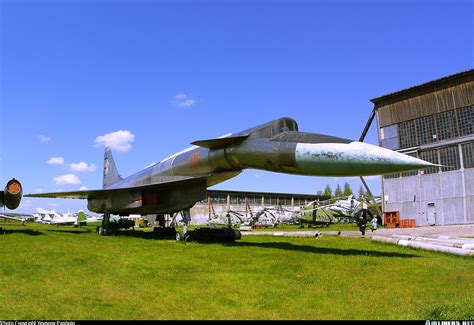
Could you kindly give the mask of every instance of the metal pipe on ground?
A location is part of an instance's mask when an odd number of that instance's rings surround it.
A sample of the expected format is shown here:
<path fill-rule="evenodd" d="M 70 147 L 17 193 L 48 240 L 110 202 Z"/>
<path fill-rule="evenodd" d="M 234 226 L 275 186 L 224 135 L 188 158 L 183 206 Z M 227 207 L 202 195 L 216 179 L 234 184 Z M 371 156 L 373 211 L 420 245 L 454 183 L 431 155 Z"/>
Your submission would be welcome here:
<path fill-rule="evenodd" d="M 451 237 L 451 239 L 442 238 L 438 237 L 437 238 L 433 237 L 420 237 L 405 235 L 392 234 L 391 237 L 401 239 L 408 240 L 421 241 L 439 245 L 446 246 L 450 246 L 459 248 L 463 248 L 464 243 L 465 244 L 474 244 L 474 240 L 465 238 L 459 238 Z M 465 247 L 469 247 L 471 246 L 467 246 Z"/>
<path fill-rule="evenodd" d="M 463 248 L 459 248 L 443 246 L 433 244 L 419 241 L 414 241 L 401 239 L 398 241 L 398 245 L 408 247 L 417 248 L 435 251 L 443 252 L 448 253 L 465 256 L 474 256 L 474 251 L 462 249 Z"/>
<path fill-rule="evenodd" d="M 436 245 L 452 247 L 460 248 L 464 245 L 463 243 L 453 242 L 441 241 L 426 239 L 423 238 L 423 239 L 416 238 L 415 241 L 428 243 Z"/>
<path fill-rule="evenodd" d="M 391 236 L 392 238 L 403 239 L 408 240 L 412 240 L 416 238 L 415 236 L 404 235 L 392 234 Z"/>
<path fill-rule="evenodd" d="M 449 243 L 462 245 L 465 244 L 472 244 L 474 243 L 474 239 L 454 238 L 448 239 L 444 239 L 428 237 L 415 237 L 416 240 L 425 240 L 439 242 Z"/>
<path fill-rule="evenodd" d="M 300 232 L 252 232 L 242 233 L 242 235 L 263 235 L 278 236 L 299 237 L 316 237 L 316 238 L 321 236 L 321 232 L 303 231 Z"/>
<path fill-rule="evenodd" d="M 399 239 L 395 238 L 379 236 L 372 236 L 372 240 L 375 241 L 387 243 L 394 244 L 398 244 Z"/>
<path fill-rule="evenodd" d="M 462 247 L 462 249 L 465 249 L 474 250 L 474 243 L 472 244 L 464 244 Z"/>

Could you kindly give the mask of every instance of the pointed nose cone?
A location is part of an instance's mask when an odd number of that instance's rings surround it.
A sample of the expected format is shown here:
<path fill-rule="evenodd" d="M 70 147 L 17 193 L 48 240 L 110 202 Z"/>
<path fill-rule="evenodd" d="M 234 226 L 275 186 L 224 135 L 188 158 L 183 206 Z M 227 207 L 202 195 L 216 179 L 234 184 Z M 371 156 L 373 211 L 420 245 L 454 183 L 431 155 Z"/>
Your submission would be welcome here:
<path fill-rule="evenodd" d="M 303 174 L 319 176 L 362 176 L 388 174 L 421 169 L 435 166 L 439 166 L 420 159 L 377 146 L 354 141 L 348 144 L 334 143 L 319 143 L 315 144 L 307 143 L 299 143 L 296 148 L 295 157 L 298 167 Z"/>

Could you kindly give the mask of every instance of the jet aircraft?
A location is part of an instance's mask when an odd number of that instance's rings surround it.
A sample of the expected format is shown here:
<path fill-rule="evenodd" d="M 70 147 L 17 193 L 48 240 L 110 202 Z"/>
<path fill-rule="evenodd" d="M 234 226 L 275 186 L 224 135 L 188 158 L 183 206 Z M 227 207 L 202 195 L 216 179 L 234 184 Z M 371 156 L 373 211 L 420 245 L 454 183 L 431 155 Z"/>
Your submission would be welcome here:
<path fill-rule="evenodd" d="M 347 139 L 314 133 L 300 132 L 295 120 L 285 117 L 228 136 L 191 142 L 192 146 L 126 178 L 121 177 L 115 164 L 110 148 L 105 147 L 103 177 L 103 188 L 95 190 L 27 194 L 28 197 L 88 199 L 88 210 L 105 215 L 99 232 L 103 235 L 110 234 L 110 215 L 149 214 L 158 214 L 158 220 L 162 221 L 165 214 L 173 215 L 182 211 L 184 224 L 188 224 L 191 219 L 190 208 L 197 202 L 206 198 L 206 189 L 240 174 L 242 170 L 250 168 L 290 174 L 316 176 L 362 176 L 387 174 L 438 166 L 431 163 L 400 153 L 373 145 Z M 161 227 L 165 231 L 167 227 L 161 222 Z"/>
<path fill-rule="evenodd" d="M 4 213 L 0 213 L 0 219 L 4 219 L 11 220 L 19 221 L 23 224 L 30 221 L 34 221 L 34 217 L 32 214 L 14 213 L 6 212 L 2 212 Z"/>
<path fill-rule="evenodd" d="M 45 210 L 41 208 L 37 208 L 37 213 L 34 214 L 36 223 L 48 224 L 61 225 L 72 225 L 76 222 L 77 218 L 73 213 L 59 213 L 52 209 L 48 210 Z"/>

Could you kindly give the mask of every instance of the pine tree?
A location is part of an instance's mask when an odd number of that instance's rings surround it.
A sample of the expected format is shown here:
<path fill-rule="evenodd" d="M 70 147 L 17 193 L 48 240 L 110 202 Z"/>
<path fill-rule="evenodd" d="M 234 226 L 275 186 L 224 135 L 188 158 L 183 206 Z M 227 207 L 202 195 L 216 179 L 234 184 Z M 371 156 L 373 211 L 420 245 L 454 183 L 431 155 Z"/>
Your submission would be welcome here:
<path fill-rule="evenodd" d="M 350 185 L 347 181 L 344 185 L 343 197 L 344 196 L 346 197 L 353 194 L 351 187 L 350 189 Z"/>
<path fill-rule="evenodd" d="M 323 193 L 323 195 L 332 197 L 332 190 L 329 184 L 327 184 Z"/>
<path fill-rule="evenodd" d="M 341 197 L 342 197 L 343 192 L 342 191 L 339 184 L 338 184 L 334 193 L 334 196 L 338 198 Z"/>
<path fill-rule="evenodd" d="M 362 184 L 359 188 L 358 198 L 360 201 L 364 200 L 365 196 L 365 191 L 362 186 Z"/>

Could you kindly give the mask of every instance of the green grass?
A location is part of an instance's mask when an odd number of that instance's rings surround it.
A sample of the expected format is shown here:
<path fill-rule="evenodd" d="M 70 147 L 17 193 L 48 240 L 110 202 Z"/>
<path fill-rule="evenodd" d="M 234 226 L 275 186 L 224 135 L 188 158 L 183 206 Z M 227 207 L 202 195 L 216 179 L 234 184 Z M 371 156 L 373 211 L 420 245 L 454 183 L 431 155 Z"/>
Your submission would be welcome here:
<path fill-rule="evenodd" d="M 234 243 L 187 243 L 155 239 L 150 229 L 126 231 L 117 236 L 99 237 L 92 228 L 72 228 L 30 224 L 23 226 L 12 223 L 2 223 L 5 233 L 0 236 L 0 319 L 268 319 L 474 319 L 474 258 L 465 257 L 372 242 L 368 239 L 325 236 L 318 238 L 303 238 L 263 236 L 245 236 Z"/>

